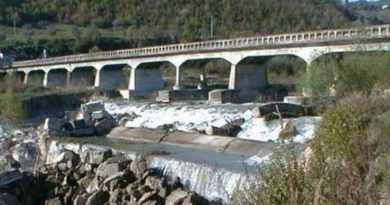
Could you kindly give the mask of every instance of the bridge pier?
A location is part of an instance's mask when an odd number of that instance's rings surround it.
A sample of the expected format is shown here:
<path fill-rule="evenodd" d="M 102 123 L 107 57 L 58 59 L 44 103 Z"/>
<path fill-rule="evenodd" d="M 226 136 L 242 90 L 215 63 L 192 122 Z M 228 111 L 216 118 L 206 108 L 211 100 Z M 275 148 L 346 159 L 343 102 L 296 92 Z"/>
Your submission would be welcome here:
<path fill-rule="evenodd" d="M 175 81 L 175 85 L 173 86 L 173 90 L 181 90 L 182 88 L 181 84 L 182 78 L 181 72 L 182 68 L 180 66 L 176 66 Z"/>

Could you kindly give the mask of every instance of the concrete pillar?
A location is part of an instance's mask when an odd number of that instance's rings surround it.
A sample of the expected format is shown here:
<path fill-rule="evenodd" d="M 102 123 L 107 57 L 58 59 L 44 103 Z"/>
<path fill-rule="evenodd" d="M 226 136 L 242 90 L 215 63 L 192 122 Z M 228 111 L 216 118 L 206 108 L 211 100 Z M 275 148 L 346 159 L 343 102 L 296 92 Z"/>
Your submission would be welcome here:
<path fill-rule="evenodd" d="M 232 63 L 230 71 L 229 84 L 228 88 L 231 89 L 236 89 L 236 66 L 237 65 L 233 64 Z"/>
<path fill-rule="evenodd" d="M 96 71 L 95 79 L 94 83 L 94 87 L 97 88 L 101 87 L 100 86 L 100 76 L 101 68 L 97 68 Z"/>
<path fill-rule="evenodd" d="M 128 89 L 131 90 L 135 90 L 135 86 L 136 82 L 135 83 L 136 77 L 136 68 L 131 68 L 131 72 L 130 77 Z"/>
<path fill-rule="evenodd" d="M 69 71 L 67 71 L 66 76 L 66 87 L 69 87 L 71 83 L 71 72 Z"/>
<path fill-rule="evenodd" d="M 43 82 L 43 87 L 47 87 L 48 85 L 48 77 L 50 70 L 49 70 L 45 72 Z"/>
<path fill-rule="evenodd" d="M 202 68 L 201 70 L 202 72 L 199 77 L 200 79 L 200 81 L 197 87 L 199 91 L 200 90 L 206 89 L 208 88 L 206 76 L 205 68 Z"/>
<path fill-rule="evenodd" d="M 180 66 L 176 66 L 176 75 L 175 84 L 173 88 L 175 90 L 180 90 L 182 89 L 181 84 L 181 68 Z"/>
<path fill-rule="evenodd" d="M 29 72 L 26 72 L 23 80 L 23 84 L 26 85 L 27 85 L 28 81 L 28 78 Z"/>

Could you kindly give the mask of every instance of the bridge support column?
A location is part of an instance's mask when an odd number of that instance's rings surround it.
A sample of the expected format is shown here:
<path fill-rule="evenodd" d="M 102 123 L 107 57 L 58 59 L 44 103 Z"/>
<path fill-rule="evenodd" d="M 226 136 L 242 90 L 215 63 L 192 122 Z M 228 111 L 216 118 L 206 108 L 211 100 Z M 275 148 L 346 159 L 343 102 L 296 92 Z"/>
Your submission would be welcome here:
<path fill-rule="evenodd" d="M 26 72 L 24 77 L 23 80 L 23 84 L 26 85 L 27 85 L 28 81 L 28 77 L 29 73 L 27 72 Z"/>
<path fill-rule="evenodd" d="M 176 69 L 176 75 L 175 84 L 173 88 L 175 90 L 180 90 L 182 89 L 181 84 L 181 70 L 180 66 L 177 66 Z"/>
<path fill-rule="evenodd" d="M 98 70 L 97 69 L 94 83 L 94 87 L 97 88 L 100 86 L 100 70 Z"/>
<path fill-rule="evenodd" d="M 43 82 L 43 87 L 48 87 L 48 76 L 50 71 L 46 71 L 48 72 L 45 72 Z"/>
<path fill-rule="evenodd" d="M 230 71 L 229 84 L 228 88 L 231 89 L 236 89 L 236 69 L 237 69 L 235 64 L 232 64 L 231 67 Z"/>
<path fill-rule="evenodd" d="M 69 70 L 66 74 L 66 85 L 64 86 L 69 87 L 71 83 L 71 73 Z"/>

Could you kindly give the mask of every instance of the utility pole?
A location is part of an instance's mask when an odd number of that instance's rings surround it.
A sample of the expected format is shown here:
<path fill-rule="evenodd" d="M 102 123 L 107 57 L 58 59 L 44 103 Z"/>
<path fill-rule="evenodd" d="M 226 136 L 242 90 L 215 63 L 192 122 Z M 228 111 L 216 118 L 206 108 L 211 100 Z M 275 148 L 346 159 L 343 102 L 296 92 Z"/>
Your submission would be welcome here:
<path fill-rule="evenodd" d="M 212 40 L 213 36 L 214 29 L 213 26 L 213 16 L 211 16 L 210 21 L 210 37 Z"/>

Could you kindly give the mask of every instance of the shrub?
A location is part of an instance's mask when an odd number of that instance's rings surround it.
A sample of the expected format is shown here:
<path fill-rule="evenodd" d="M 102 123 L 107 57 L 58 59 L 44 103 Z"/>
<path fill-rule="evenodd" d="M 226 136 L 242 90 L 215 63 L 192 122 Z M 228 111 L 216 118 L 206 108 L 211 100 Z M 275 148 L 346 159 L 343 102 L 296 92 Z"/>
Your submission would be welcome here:
<path fill-rule="evenodd" d="M 25 113 L 22 102 L 22 98 L 14 93 L 12 89 L 11 88 L 7 88 L 4 94 L 0 96 L 0 106 L 1 110 L 0 113 L 3 121 L 12 126 L 16 126 L 21 124 L 24 121 L 25 117 Z"/>
<path fill-rule="evenodd" d="M 360 95 L 343 99 L 323 115 L 323 119 L 318 128 L 313 139 L 308 143 L 311 153 L 306 159 L 298 157 L 290 148 L 283 148 L 272 157 L 270 162 L 262 167 L 260 171 L 260 182 L 239 195 L 237 204 L 368 204 L 389 204 L 390 182 L 390 139 L 390 104 L 381 97 Z"/>
<path fill-rule="evenodd" d="M 301 84 L 301 88 L 308 88 L 313 96 L 320 97 L 329 96 L 330 92 L 330 87 L 334 84 L 338 96 L 347 96 L 355 92 L 370 93 L 375 88 L 389 88 L 390 84 L 388 80 L 390 77 L 390 72 L 388 68 L 390 65 L 390 54 L 386 53 L 374 52 L 376 53 L 359 53 L 340 55 L 331 55 L 323 57 L 317 60 L 310 65 L 309 70 L 302 78 L 300 82 Z"/>

